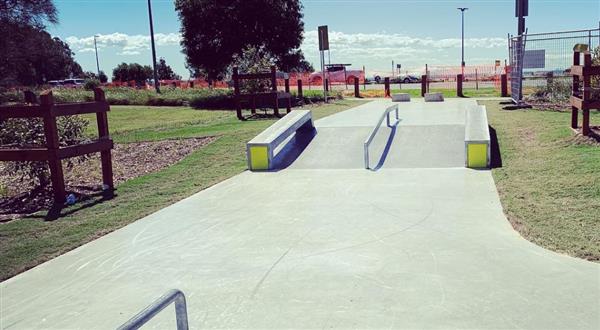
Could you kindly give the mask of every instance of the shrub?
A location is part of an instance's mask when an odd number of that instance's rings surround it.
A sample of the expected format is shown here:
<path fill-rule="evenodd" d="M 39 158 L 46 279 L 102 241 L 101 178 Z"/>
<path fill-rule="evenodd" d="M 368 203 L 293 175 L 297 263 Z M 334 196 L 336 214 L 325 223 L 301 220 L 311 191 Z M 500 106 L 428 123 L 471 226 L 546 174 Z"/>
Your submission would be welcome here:
<path fill-rule="evenodd" d="M 96 79 L 87 79 L 84 84 L 84 89 L 88 91 L 92 91 L 96 88 L 100 86 L 100 81 Z"/>
<path fill-rule="evenodd" d="M 43 121 L 39 118 L 32 118 L 30 119 L 10 119 L 0 122 L 0 145 L 13 148 L 25 147 L 44 146 L 45 142 L 44 128 Z M 15 177 L 20 181 L 35 187 L 46 188 L 50 182 L 50 175 L 47 162 L 40 162 L 31 161 L 27 162 L 9 162 L 5 163 L 4 171 Z M 60 146 L 68 146 L 78 144 L 86 141 L 84 134 L 86 128 L 89 122 L 81 117 L 76 116 L 57 117 L 57 123 Z M 76 162 L 85 159 L 85 156 L 77 158 L 71 158 L 63 161 L 67 168 L 71 168 Z"/>

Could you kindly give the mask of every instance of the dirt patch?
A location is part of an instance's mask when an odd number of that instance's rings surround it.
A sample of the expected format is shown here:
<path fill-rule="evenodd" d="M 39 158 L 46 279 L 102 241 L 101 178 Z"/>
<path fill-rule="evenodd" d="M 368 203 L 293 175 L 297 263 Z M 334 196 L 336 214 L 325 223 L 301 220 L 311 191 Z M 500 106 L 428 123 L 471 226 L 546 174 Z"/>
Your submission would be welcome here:
<path fill-rule="evenodd" d="M 589 136 L 583 136 L 581 128 L 573 129 L 575 135 L 571 138 L 569 142 L 576 145 L 584 145 L 600 147 L 600 126 L 590 126 L 591 133 Z"/>
<path fill-rule="evenodd" d="M 113 177 L 115 185 L 119 184 L 131 179 L 155 172 L 172 165 L 183 159 L 194 151 L 214 141 L 216 137 L 205 137 L 201 138 L 179 139 L 123 144 L 116 144 L 112 152 L 113 166 Z M 42 210 L 49 209 L 52 205 L 52 195 L 49 189 L 41 190 L 20 182 L 15 178 L 3 173 L 0 176 L 0 187 L 2 187 L 2 196 L 0 196 L 0 223 L 23 217 Z M 102 192 L 102 177 L 99 154 L 92 154 L 88 159 L 76 164 L 70 169 L 64 169 L 67 193 L 75 195 L 76 199 L 80 201 L 94 197 Z"/>

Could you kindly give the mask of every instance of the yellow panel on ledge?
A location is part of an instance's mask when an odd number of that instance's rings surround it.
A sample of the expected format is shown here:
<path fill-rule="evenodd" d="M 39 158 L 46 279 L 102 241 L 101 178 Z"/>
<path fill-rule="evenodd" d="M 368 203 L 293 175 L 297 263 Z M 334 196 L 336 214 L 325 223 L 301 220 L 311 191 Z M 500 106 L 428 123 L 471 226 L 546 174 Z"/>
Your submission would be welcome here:
<path fill-rule="evenodd" d="M 487 168 L 487 157 L 488 159 L 487 150 L 487 144 L 468 144 L 467 150 L 468 168 Z"/>
<path fill-rule="evenodd" d="M 250 162 L 251 170 L 268 170 L 269 166 L 268 147 L 266 146 L 251 146 L 250 149 Z"/>

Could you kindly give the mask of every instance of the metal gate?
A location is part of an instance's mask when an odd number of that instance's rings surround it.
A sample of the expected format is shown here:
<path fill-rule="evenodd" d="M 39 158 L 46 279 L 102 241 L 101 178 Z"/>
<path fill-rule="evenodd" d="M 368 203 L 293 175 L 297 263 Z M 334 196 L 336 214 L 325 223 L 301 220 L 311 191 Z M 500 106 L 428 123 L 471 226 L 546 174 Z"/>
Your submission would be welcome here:
<path fill-rule="evenodd" d="M 509 52 L 511 93 L 513 101 L 518 104 L 522 102 L 524 97 L 533 93 L 538 89 L 546 87 L 549 81 L 558 82 L 570 86 L 572 80 L 569 72 L 572 62 L 573 45 L 578 44 L 587 44 L 592 51 L 600 46 L 600 28 L 596 29 L 530 34 L 525 34 L 521 36 L 509 36 L 508 40 Z"/>

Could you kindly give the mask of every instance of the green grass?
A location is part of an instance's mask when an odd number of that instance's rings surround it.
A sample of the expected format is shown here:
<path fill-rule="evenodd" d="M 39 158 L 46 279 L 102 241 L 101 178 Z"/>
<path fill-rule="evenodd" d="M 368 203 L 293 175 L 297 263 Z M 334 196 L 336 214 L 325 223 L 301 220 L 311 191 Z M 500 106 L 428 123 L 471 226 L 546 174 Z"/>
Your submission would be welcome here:
<path fill-rule="evenodd" d="M 166 108 L 154 109 L 135 107 L 112 107 L 109 123 L 116 142 L 127 142 L 213 135 L 218 137 L 216 141 L 190 155 L 176 164 L 157 172 L 127 181 L 117 187 L 117 198 L 100 203 L 96 200 L 77 204 L 64 210 L 61 218 L 54 221 L 44 221 L 42 214 L 14 221 L 0 226 L 0 279 L 5 279 L 108 233 L 241 172 L 246 169 L 245 143 L 275 121 L 263 120 L 241 122 L 236 119 L 234 112 L 199 111 L 186 108 Z M 346 100 L 311 108 L 316 119 L 356 106 L 363 102 Z"/>
<path fill-rule="evenodd" d="M 505 212 L 513 225 L 526 239 L 551 250 L 594 261 L 600 261 L 600 146 L 582 142 L 582 138 L 576 138 L 570 127 L 570 113 L 528 110 L 505 111 L 497 102 L 482 102 L 487 106 L 490 125 L 497 131 L 502 157 L 502 167 L 492 170 Z M 592 123 L 600 123 L 600 113 L 593 112 L 591 118 Z"/>

